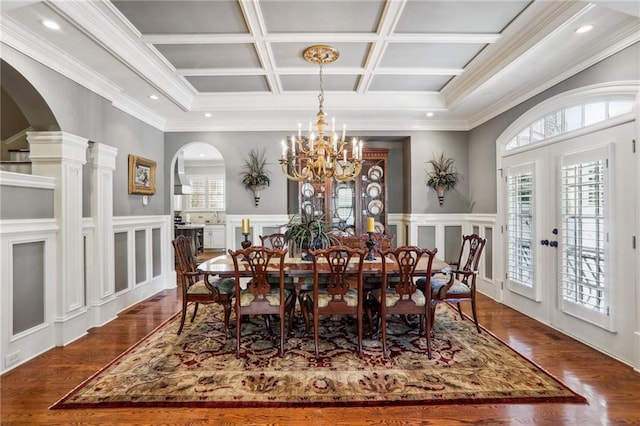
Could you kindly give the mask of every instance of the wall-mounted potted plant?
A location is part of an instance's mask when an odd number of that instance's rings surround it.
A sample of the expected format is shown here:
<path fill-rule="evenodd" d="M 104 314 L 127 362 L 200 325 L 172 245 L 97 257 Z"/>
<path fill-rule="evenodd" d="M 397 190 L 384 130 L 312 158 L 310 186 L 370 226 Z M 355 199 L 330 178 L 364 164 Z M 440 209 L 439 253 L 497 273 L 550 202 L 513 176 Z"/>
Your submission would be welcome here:
<path fill-rule="evenodd" d="M 267 164 L 265 151 L 253 148 L 249 152 L 248 158 L 245 161 L 242 174 L 243 178 L 242 182 L 245 186 L 245 188 L 250 190 L 253 192 L 255 205 L 257 207 L 259 203 L 262 190 L 270 185 L 270 179 L 267 171 L 265 168 Z"/>
<path fill-rule="evenodd" d="M 426 169 L 427 174 L 425 181 L 427 186 L 434 189 L 437 194 L 440 206 L 442 206 L 444 202 L 444 193 L 449 190 L 454 189 L 459 180 L 463 177 L 458 173 L 454 163 L 454 159 L 445 157 L 444 152 L 442 152 L 439 157 L 428 161 L 426 163 L 431 166 L 432 170 Z"/>

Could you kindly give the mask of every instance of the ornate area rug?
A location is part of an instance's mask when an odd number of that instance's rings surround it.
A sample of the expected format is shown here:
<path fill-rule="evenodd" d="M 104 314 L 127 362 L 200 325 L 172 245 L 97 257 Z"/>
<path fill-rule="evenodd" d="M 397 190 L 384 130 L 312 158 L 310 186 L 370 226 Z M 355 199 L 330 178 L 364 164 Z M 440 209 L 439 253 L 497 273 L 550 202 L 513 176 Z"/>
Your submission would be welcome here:
<path fill-rule="evenodd" d="M 585 400 L 533 363 L 517 353 L 485 329 L 479 334 L 470 320 L 461 320 L 454 309 L 444 304 L 438 308 L 433 340 L 433 360 L 427 358 L 425 339 L 418 336 L 417 330 L 399 319 L 390 320 L 388 342 L 391 353 L 388 359 L 383 358 L 381 341 L 365 339 L 365 356 L 360 360 L 356 350 L 355 322 L 339 317 L 323 317 L 319 360 L 314 357 L 313 336 L 302 336 L 303 325 L 297 335 L 287 339 L 285 357 L 281 358 L 261 319 L 257 318 L 243 324 L 242 349 L 245 356 L 238 360 L 235 355 L 235 338 L 226 338 L 222 326 L 222 309 L 218 306 L 201 306 L 195 323 L 186 323 L 181 337 L 176 334 L 180 319 L 177 314 L 53 405 L 54 409 L 116 407 L 185 406 L 200 407 L 363 406 L 429 404 L 570 402 L 586 404 Z"/>

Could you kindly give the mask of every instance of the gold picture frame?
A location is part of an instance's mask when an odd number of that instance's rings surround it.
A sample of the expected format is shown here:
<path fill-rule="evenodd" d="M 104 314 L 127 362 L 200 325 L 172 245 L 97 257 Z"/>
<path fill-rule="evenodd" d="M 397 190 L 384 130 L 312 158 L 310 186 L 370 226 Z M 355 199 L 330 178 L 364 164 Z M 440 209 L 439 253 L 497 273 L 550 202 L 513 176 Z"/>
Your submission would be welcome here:
<path fill-rule="evenodd" d="M 134 194 L 151 195 L 155 194 L 156 170 L 156 161 L 133 155 L 129 155 L 128 158 L 129 162 L 128 175 L 128 190 L 129 194 Z"/>

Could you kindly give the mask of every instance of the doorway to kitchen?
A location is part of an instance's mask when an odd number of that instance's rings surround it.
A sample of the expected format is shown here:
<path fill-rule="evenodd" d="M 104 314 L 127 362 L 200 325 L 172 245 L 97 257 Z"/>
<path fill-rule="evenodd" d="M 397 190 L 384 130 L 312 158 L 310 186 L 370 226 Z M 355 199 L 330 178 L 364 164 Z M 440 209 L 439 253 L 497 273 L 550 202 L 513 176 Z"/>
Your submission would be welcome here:
<path fill-rule="evenodd" d="M 194 252 L 199 255 L 204 252 L 224 250 L 226 235 L 226 198 L 225 165 L 224 160 L 219 150 L 209 144 L 201 142 L 193 142 L 184 146 L 176 155 L 174 166 L 172 208 L 174 214 L 175 234 L 188 234 L 194 242 Z"/>

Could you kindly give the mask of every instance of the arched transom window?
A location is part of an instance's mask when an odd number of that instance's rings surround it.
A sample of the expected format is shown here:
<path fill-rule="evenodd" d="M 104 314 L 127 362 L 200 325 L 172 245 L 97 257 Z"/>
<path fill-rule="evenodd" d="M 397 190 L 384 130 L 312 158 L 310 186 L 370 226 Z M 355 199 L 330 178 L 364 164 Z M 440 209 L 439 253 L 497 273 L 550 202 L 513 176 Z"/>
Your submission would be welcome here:
<path fill-rule="evenodd" d="M 538 143 L 556 136 L 596 124 L 632 111 L 634 103 L 632 96 L 622 98 L 590 102 L 570 106 L 553 112 L 531 123 L 518 132 L 505 146 L 506 151 L 525 146 Z"/>

